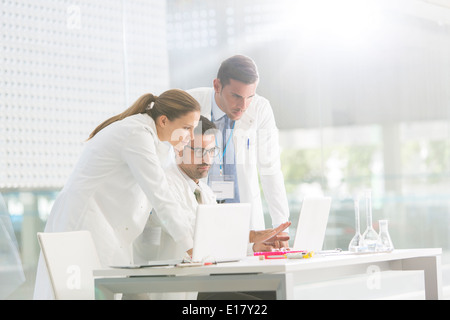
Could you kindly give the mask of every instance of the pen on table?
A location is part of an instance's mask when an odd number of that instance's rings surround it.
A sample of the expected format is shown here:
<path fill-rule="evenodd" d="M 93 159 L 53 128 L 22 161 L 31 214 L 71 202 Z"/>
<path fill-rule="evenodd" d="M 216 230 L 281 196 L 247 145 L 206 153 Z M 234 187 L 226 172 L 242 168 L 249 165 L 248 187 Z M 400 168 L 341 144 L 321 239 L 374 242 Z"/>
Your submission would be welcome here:
<path fill-rule="evenodd" d="M 190 262 L 186 261 L 185 263 L 183 260 L 183 262 L 176 265 L 178 267 L 189 267 L 206 266 L 215 265 L 218 263 L 216 262 Z"/>
<path fill-rule="evenodd" d="M 247 140 L 247 148 L 249 151 L 249 137 Z"/>
<path fill-rule="evenodd" d="M 333 250 L 325 250 L 319 251 L 316 253 L 325 255 L 328 254 L 332 254 L 341 253 L 343 249 L 337 248 Z"/>

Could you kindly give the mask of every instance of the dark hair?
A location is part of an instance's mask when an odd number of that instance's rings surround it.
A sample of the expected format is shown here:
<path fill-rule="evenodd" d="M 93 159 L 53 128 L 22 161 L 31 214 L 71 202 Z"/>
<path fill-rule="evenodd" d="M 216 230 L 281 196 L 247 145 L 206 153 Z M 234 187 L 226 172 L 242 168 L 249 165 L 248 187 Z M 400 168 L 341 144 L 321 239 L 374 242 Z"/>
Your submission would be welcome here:
<path fill-rule="evenodd" d="M 217 77 L 220 81 L 223 86 L 229 85 L 230 79 L 236 80 L 242 82 L 246 84 L 252 84 L 256 82 L 259 78 L 258 70 L 256 65 L 252 59 L 246 56 L 242 55 L 235 55 L 223 61 L 218 71 Z"/>
<path fill-rule="evenodd" d="M 197 126 L 195 127 L 194 131 L 194 135 L 199 135 L 199 134 L 203 135 L 208 134 L 215 134 L 217 129 L 216 125 L 205 117 L 201 115 Z"/>
<path fill-rule="evenodd" d="M 90 135 L 88 140 L 92 138 L 101 130 L 112 123 L 123 119 L 129 116 L 137 114 L 142 114 L 146 113 L 156 121 L 160 116 L 165 115 L 169 120 L 173 121 L 173 120 L 181 117 L 190 112 L 196 111 L 200 111 L 200 105 L 193 97 L 183 90 L 177 89 L 172 89 L 167 91 L 166 91 L 159 96 L 156 96 L 150 93 L 142 95 L 132 106 L 120 114 L 112 117 L 108 119 L 98 126 Z"/>

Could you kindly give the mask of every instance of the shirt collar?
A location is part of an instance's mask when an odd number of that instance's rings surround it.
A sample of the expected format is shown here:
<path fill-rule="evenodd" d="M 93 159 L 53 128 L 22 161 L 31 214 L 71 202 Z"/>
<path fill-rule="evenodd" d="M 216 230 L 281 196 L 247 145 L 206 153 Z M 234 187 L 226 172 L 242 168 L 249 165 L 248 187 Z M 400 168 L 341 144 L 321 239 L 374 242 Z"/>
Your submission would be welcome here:
<path fill-rule="evenodd" d="M 218 121 L 219 120 L 224 116 L 227 114 L 221 110 L 217 104 L 215 100 L 215 91 L 213 91 L 212 98 L 212 113 L 214 121 Z"/>

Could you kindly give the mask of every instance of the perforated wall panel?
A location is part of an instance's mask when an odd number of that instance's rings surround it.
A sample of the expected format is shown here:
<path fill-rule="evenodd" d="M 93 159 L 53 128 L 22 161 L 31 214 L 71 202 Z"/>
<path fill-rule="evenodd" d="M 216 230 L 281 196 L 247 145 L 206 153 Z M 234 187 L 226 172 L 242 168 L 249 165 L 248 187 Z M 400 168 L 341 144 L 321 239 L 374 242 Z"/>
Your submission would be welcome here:
<path fill-rule="evenodd" d="M 158 94 L 167 89 L 169 81 L 165 23 L 165 0 L 112 0 L 104 1 L 30 0 L 0 0 L 0 189 L 28 188 L 35 189 L 61 188 L 65 182 L 80 154 L 84 142 L 92 130 L 105 119 L 124 110 L 143 93 L 150 92 Z"/>

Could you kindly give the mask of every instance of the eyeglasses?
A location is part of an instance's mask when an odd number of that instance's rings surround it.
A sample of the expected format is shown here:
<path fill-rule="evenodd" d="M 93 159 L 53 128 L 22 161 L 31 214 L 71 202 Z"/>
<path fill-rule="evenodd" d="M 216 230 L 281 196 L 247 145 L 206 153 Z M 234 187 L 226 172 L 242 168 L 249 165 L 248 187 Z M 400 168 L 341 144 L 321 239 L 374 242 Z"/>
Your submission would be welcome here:
<path fill-rule="evenodd" d="M 218 156 L 220 150 L 218 147 L 214 147 L 209 149 L 199 148 L 194 148 L 190 146 L 185 146 L 187 147 L 194 151 L 194 153 L 195 157 L 200 158 L 205 157 L 208 153 L 210 157 L 214 157 Z"/>

